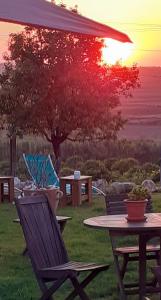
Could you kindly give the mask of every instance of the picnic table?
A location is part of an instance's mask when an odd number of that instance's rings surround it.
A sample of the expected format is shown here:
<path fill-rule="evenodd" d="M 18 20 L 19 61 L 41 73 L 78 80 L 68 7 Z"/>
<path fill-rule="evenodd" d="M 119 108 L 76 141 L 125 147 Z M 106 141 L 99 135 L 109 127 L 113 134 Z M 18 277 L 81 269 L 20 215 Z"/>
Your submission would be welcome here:
<path fill-rule="evenodd" d="M 151 293 L 160 292 L 160 290 L 158 287 L 146 286 L 146 246 L 148 241 L 154 237 L 159 237 L 160 243 L 161 245 L 161 213 L 150 213 L 146 215 L 146 221 L 142 222 L 127 222 L 127 215 L 111 215 L 101 216 L 90 218 L 83 221 L 85 225 L 95 229 L 99 229 L 108 230 L 109 232 L 111 243 L 114 260 L 115 267 L 119 286 L 120 292 L 120 299 L 123 300 L 127 299 L 126 294 L 125 288 L 123 284 L 122 279 L 120 275 L 120 270 L 119 265 L 118 258 L 115 254 L 115 237 L 120 236 L 127 235 L 125 236 L 138 235 L 139 257 L 139 287 L 138 292 L 139 296 L 139 300 L 145 299 L 147 293 Z M 161 262 L 161 255 L 160 260 Z"/>

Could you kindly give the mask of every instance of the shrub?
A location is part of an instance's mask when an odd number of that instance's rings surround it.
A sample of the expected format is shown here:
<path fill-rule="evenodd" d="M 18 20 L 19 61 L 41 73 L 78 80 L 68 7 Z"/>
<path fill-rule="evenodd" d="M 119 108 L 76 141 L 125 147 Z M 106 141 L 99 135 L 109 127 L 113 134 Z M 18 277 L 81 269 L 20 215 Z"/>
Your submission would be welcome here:
<path fill-rule="evenodd" d="M 110 170 L 111 170 L 112 166 L 116 161 L 116 159 L 114 158 L 111 158 L 103 160 L 103 163 L 106 168 Z"/>
<path fill-rule="evenodd" d="M 80 169 L 82 166 L 83 161 L 81 156 L 75 155 L 70 157 L 66 160 L 66 161 L 65 163 L 67 167 L 75 169 Z"/>
<path fill-rule="evenodd" d="M 160 182 L 160 170 L 152 172 L 152 174 L 151 178 L 155 183 Z"/>
<path fill-rule="evenodd" d="M 128 158 L 126 159 L 121 159 L 115 162 L 112 166 L 112 170 L 116 170 L 118 171 L 122 174 L 127 171 L 131 168 L 137 166 L 139 164 L 138 160 L 137 160 L 133 158 Z"/>
<path fill-rule="evenodd" d="M 158 171 L 159 170 L 159 166 L 155 164 L 147 162 L 148 163 L 143 164 L 142 167 L 146 172 L 151 173 L 154 171 Z"/>
<path fill-rule="evenodd" d="M 83 165 L 83 169 L 88 169 L 86 170 L 91 169 L 99 169 L 100 165 L 101 162 L 98 160 L 88 160 L 86 161 L 85 161 Z"/>
<path fill-rule="evenodd" d="M 31 181 L 31 178 L 28 171 L 23 158 L 22 157 L 18 160 L 16 168 L 16 174 L 20 179 L 25 181 L 26 179 L 30 179 Z"/>
<path fill-rule="evenodd" d="M 124 177 L 129 180 L 137 184 L 141 184 L 143 180 L 148 179 L 148 175 L 142 168 L 138 166 L 139 167 L 134 167 L 129 169 L 125 174 L 124 172 Z M 150 180 L 150 177 L 149 178 Z"/>
<path fill-rule="evenodd" d="M 60 176 L 69 176 L 73 174 L 74 173 L 74 169 L 67 167 L 63 167 L 62 169 L 61 167 Z"/>
<path fill-rule="evenodd" d="M 98 160 L 87 160 L 83 165 L 82 173 L 83 171 L 84 175 L 91 176 L 92 176 L 93 180 L 102 179 L 102 178 L 107 180 L 109 182 L 111 179 L 111 172 L 105 167 L 104 163 Z"/>
<path fill-rule="evenodd" d="M 120 180 L 121 175 L 119 171 L 117 170 L 115 170 L 111 172 L 111 181 L 116 181 Z"/>
<path fill-rule="evenodd" d="M 10 169 L 9 165 L 9 161 L 4 161 L 0 162 L 0 174 L 3 175 L 9 175 Z"/>

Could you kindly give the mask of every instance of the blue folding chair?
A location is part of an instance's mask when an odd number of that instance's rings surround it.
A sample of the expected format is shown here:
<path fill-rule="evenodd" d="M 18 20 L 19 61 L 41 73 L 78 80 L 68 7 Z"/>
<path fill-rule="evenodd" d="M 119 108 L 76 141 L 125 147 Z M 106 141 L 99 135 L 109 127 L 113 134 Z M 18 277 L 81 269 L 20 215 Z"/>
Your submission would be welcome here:
<path fill-rule="evenodd" d="M 23 156 L 26 166 L 31 177 L 34 183 L 37 187 L 43 187 L 52 186 L 59 187 L 59 179 L 55 171 L 50 155 L 34 154 L 23 154 Z"/>
<path fill-rule="evenodd" d="M 50 155 L 36 154 L 23 154 L 23 156 L 26 166 L 31 177 L 34 183 L 37 187 L 42 187 L 53 186 L 58 187 L 60 186 L 59 181 L 59 179 L 54 168 Z M 95 194 L 99 194 L 105 196 L 105 194 L 99 189 L 93 186 L 92 187 L 92 192 Z M 71 194 L 70 193 L 70 185 L 68 186 L 67 184 L 67 193 Z M 84 193 L 85 188 L 86 187 L 82 186 L 82 190 Z"/>

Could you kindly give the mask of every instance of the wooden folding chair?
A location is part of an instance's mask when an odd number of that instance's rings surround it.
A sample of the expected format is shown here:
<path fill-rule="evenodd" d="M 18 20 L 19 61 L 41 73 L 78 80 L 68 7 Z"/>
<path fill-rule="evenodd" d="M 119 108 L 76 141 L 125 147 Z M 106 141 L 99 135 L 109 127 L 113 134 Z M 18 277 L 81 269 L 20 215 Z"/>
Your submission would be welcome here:
<path fill-rule="evenodd" d="M 91 299 L 87 295 L 84 289 L 97 274 L 108 269 L 110 265 L 106 265 L 91 263 L 86 263 L 70 261 L 69 260 L 56 218 L 51 211 L 47 199 L 43 194 L 38 196 L 24 197 L 16 200 L 16 205 L 22 227 L 28 250 L 32 265 L 34 271 L 42 293 L 40 300 L 51 300 L 51 297 L 62 284 L 68 279 L 70 280 L 74 288 L 74 289 L 66 299 L 67 300 L 73 300 L 78 294 L 81 299 L 87 300 Z M 80 283 L 78 279 L 79 274 L 85 271 L 90 272 L 86 278 Z M 49 287 L 48 283 L 51 283 Z"/>
<path fill-rule="evenodd" d="M 128 263 L 131 261 L 138 261 L 139 257 L 139 247 L 137 246 L 117 247 L 116 245 L 115 251 L 115 255 L 118 257 L 122 257 L 122 263 L 120 266 L 120 274 L 123 281 L 126 272 L 127 270 Z M 105 197 L 106 209 L 107 214 L 114 215 L 123 214 L 127 214 L 126 208 L 123 200 L 128 198 L 127 194 L 122 193 L 124 194 L 110 194 L 112 195 L 107 194 Z M 146 250 L 147 252 L 147 260 L 151 260 L 154 259 L 158 262 L 159 262 L 160 252 L 160 247 L 157 243 L 153 244 L 152 243 L 148 245 Z M 152 211 L 152 201 L 151 197 L 149 197 L 146 209 L 146 213 L 151 213 Z M 139 285 L 136 283 L 132 283 L 130 284 L 125 284 L 125 287 L 130 288 L 136 287 Z M 147 283 L 150 285 L 155 286 L 156 284 L 156 279 L 152 280 L 154 281 Z M 130 294 L 130 289 L 129 292 Z"/>

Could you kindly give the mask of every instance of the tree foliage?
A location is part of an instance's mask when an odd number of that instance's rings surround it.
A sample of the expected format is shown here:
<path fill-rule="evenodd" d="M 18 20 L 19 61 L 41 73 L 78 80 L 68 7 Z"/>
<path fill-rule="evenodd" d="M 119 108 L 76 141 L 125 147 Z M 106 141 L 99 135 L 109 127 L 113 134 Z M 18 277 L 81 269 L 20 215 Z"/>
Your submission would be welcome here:
<path fill-rule="evenodd" d="M 57 158 L 60 156 L 60 145 L 67 139 L 74 141 L 95 140 L 111 139 L 116 137 L 118 131 L 123 126 L 124 122 L 119 111 L 115 109 L 119 104 L 119 96 L 122 94 L 129 96 L 132 89 L 138 86 L 138 70 L 136 66 L 130 68 L 117 65 L 111 67 L 104 64 L 101 60 L 102 48 L 104 44 L 103 40 L 94 37 L 53 30 L 38 29 L 27 27 L 21 33 L 11 34 L 9 42 L 9 54 L 5 58 L 5 67 L 3 72 L 0 76 L 0 112 L 2 116 L 2 125 L 7 124 L 15 131 L 31 132 L 45 136 L 48 141 L 52 143 L 55 154 Z"/>

